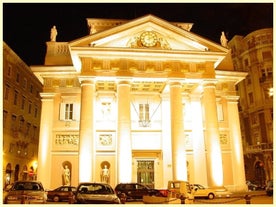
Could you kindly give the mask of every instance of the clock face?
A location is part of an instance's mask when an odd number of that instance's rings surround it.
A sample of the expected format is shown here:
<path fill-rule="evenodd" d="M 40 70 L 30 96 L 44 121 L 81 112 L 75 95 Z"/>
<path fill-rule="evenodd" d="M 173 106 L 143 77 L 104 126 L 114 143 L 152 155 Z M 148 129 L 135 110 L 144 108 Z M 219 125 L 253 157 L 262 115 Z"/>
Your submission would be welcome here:
<path fill-rule="evenodd" d="M 142 44 L 147 47 L 152 47 L 156 45 L 157 41 L 157 36 L 154 32 L 150 31 L 145 31 L 147 32 L 143 32 L 140 37 Z"/>

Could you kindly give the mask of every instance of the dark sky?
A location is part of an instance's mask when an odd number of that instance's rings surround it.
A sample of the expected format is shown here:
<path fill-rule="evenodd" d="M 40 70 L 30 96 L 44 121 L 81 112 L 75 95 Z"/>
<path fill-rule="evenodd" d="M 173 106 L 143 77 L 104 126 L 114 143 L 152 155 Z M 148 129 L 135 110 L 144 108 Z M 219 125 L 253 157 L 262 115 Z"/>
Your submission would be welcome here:
<path fill-rule="evenodd" d="M 167 21 L 195 23 L 191 31 L 206 38 L 215 42 L 219 43 L 220 39 L 221 31 L 225 31 L 229 41 L 234 35 L 246 35 L 255 30 L 269 27 L 273 27 L 273 3 L 20 3 L 3 3 L 3 40 L 29 65 L 40 65 L 44 63 L 45 49 L 45 42 L 49 41 L 50 37 L 50 30 L 53 25 L 56 25 L 58 32 L 57 41 L 70 41 L 88 35 L 86 22 L 86 18 L 103 18 L 134 19 L 148 14 L 152 14 Z"/>

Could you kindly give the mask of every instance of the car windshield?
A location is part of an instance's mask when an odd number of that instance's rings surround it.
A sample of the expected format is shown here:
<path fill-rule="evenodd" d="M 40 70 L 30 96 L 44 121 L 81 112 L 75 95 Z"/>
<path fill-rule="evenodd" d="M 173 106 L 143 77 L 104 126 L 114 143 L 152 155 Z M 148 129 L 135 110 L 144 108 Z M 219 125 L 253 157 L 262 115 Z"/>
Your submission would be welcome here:
<path fill-rule="evenodd" d="M 79 187 L 79 193 L 84 194 L 114 194 L 114 192 L 109 186 L 101 184 L 84 184 Z"/>
<path fill-rule="evenodd" d="M 13 189 L 14 190 L 28 190 L 39 191 L 43 190 L 41 186 L 37 183 L 33 182 L 18 182 L 14 184 Z"/>

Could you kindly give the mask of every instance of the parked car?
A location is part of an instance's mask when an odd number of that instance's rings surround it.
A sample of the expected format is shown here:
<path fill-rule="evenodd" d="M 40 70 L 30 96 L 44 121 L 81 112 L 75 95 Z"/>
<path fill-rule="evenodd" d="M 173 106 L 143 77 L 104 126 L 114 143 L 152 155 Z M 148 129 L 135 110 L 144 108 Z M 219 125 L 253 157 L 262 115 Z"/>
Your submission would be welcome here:
<path fill-rule="evenodd" d="M 87 182 L 83 183 L 80 183 L 77 188 L 74 198 L 74 203 L 81 204 L 120 204 L 121 202 L 119 198 L 116 194 L 115 192 L 109 184 L 101 183 L 96 183 Z"/>
<path fill-rule="evenodd" d="M 190 194 L 191 196 L 192 191 L 191 187 L 189 183 L 190 182 L 178 180 L 173 180 L 175 181 L 168 181 L 168 185 L 169 197 L 178 197 L 182 196 L 185 197 L 189 197 Z"/>
<path fill-rule="evenodd" d="M 269 180 L 267 183 L 266 189 L 266 193 L 268 196 L 272 196 L 273 194 L 273 180 Z"/>
<path fill-rule="evenodd" d="M 47 194 L 43 187 L 42 183 L 37 181 L 18 181 L 14 183 L 12 187 L 8 192 L 4 200 L 5 205 L 6 204 L 45 204 L 47 200 Z"/>
<path fill-rule="evenodd" d="M 47 192 L 47 196 L 48 200 L 51 200 L 55 202 L 63 201 L 67 201 L 73 197 L 76 191 L 76 187 L 72 186 L 61 186 L 53 190 L 48 190 Z"/>
<path fill-rule="evenodd" d="M 230 197 L 230 196 L 232 193 L 228 191 L 225 187 L 213 188 L 209 188 L 202 186 L 204 185 L 198 184 L 191 184 L 191 188 L 194 189 L 194 197 L 197 198 L 203 198 L 214 199 L 216 197 Z"/>
<path fill-rule="evenodd" d="M 142 199 L 144 195 L 157 196 L 162 196 L 162 194 L 158 189 L 154 189 L 142 184 L 138 183 L 120 183 L 115 187 L 115 191 L 118 196 L 121 197 L 122 195 L 126 196 L 126 200 L 135 199 Z"/>
<path fill-rule="evenodd" d="M 265 187 L 255 183 L 254 181 L 246 181 L 246 185 L 248 186 L 248 190 L 251 191 L 264 190 L 265 188 Z"/>
<path fill-rule="evenodd" d="M 194 191 L 194 197 L 196 198 L 201 197 L 210 199 L 214 199 L 215 197 L 215 193 L 214 189 L 207 188 L 202 185 L 198 184 L 191 184 L 191 187 Z"/>

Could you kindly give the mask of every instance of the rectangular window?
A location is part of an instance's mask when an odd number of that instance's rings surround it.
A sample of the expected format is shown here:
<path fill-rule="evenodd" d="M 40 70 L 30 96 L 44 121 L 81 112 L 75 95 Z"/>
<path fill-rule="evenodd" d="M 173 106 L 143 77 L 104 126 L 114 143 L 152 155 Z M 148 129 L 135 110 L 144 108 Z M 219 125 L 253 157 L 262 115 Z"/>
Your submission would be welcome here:
<path fill-rule="evenodd" d="M 30 88 L 30 93 L 33 93 L 33 85 L 31 83 Z"/>
<path fill-rule="evenodd" d="M 68 120 L 72 120 L 73 118 L 73 104 L 66 104 L 65 107 L 65 119 Z"/>
<path fill-rule="evenodd" d="M 15 90 L 14 93 L 14 105 L 17 105 L 18 99 L 18 91 Z"/>
<path fill-rule="evenodd" d="M 34 117 L 36 118 L 38 115 L 38 109 L 39 108 L 35 107 Z"/>
<path fill-rule="evenodd" d="M 272 59 L 272 55 L 270 51 L 266 51 L 262 52 L 262 54 L 263 60 L 267 60 Z"/>
<path fill-rule="evenodd" d="M 25 105 L 26 99 L 23 95 L 22 97 L 21 108 L 23 111 L 25 109 Z"/>
<path fill-rule="evenodd" d="M 27 80 L 28 79 L 24 78 L 23 83 L 23 89 L 26 89 L 27 87 Z"/>
<path fill-rule="evenodd" d="M 7 84 L 5 88 L 4 99 L 7 100 L 9 99 L 10 86 L 8 85 Z"/>
<path fill-rule="evenodd" d="M 79 104 L 75 103 L 61 103 L 60 106 L 60 120 L 66 121 L 79 120 L 80 107 Z"/>
<path fill-rule="evenodd" d="M 31 114 L 32 110 L 32 102 L 29 102 L 28 111 L 29 114 Z"/>
<path fill-rule="evenodd" d="M 3 113 L 3 127 L 4 129 L 7 121 L 8 112 L 4 110 Z"/>
<path fill-rule="evenodd" d="M 149 111 L 149 104 L 139 104 L 139 125 L 143 127 L 149 127 L 150 122 Z"/>
<path fill-rule="evenodd" d="M 20 81 L 20 74 L 18 72 L 16 75 L 16 82 L 19 83 Z"/>
<path fill-rule="evenodd" d="M 251 91 L 248 95 L 249 97 L 249 103 L 252 104 L 254 103 L 253 94 Z"/>

